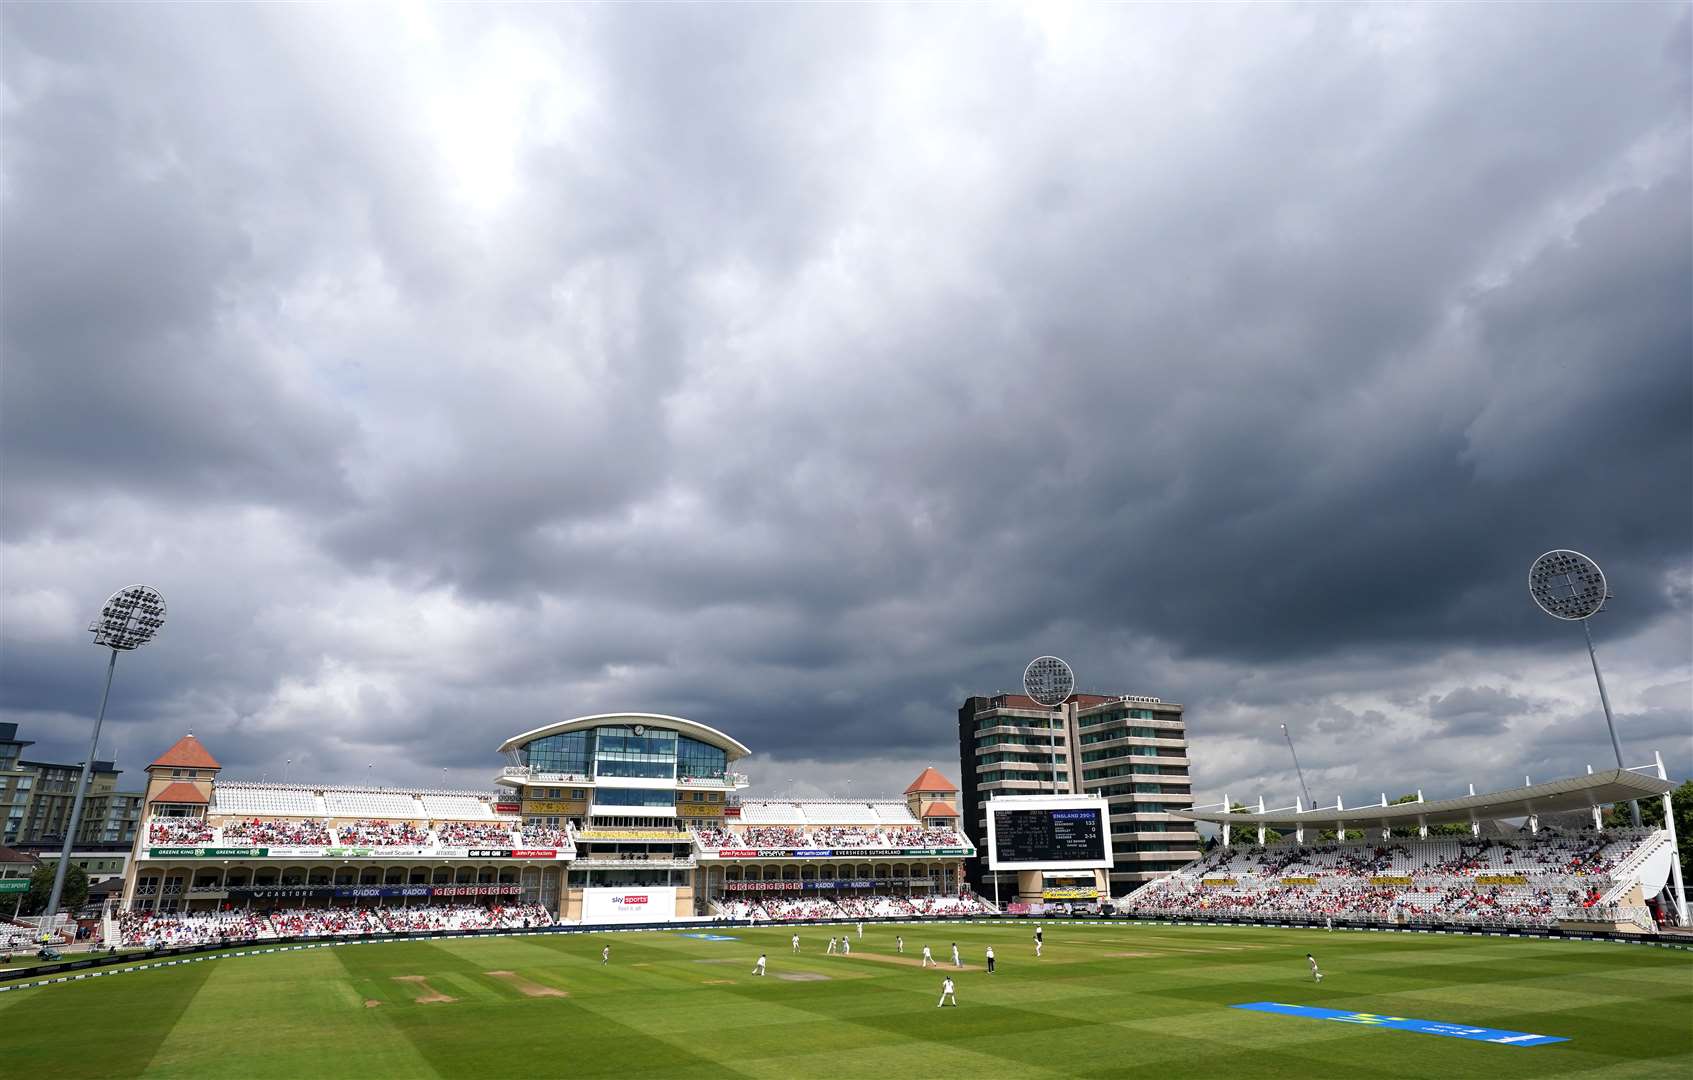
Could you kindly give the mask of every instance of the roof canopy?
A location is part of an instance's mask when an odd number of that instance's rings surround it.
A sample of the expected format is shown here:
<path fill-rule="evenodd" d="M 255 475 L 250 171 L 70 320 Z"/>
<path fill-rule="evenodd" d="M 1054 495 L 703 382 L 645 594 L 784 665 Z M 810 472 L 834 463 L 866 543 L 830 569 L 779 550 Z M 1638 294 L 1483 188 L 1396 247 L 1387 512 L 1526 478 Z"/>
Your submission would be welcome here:
<path fill-rule="evenodd" d="M 752 752 L 742 743 L 717 729 L 683 718 L 661 714 L 631 713 L 611 713 L 590 715 L 544 725 L 511 737 L 500 745 L 499 752 L 508 753 L 540 737 L 572 731 L 589 729 L 605 725 L 622 726 L 642 725 L 673 730 L 725 751 L 731 761 L 747 756 Z"/>
<path fill-rule="evenodd" d="M 1655 777 L 1619 769 L 1495 792 L 1428 802 L 1378 805 L 1340 810 L 1329 808 L 1299 812 L 1288 810 L 1254 813 L 1172 810 L 1173 817 L 1240 826 L 1266 825 L 1280 830 L 1290 827 L 1349 829 L 1485 821 L 1580 810 L 1664 794 L 1675 785 Z"/>

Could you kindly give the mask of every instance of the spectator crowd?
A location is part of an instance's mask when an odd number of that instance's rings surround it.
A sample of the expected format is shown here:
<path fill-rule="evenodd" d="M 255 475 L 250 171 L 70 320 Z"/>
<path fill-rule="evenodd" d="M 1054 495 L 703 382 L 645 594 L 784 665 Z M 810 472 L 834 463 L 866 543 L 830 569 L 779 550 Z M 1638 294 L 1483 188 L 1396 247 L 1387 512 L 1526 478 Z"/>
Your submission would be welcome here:
<path fill-rule="evenodd" d="M 1119 909 L 1130 914 L 1242 918 L 1269 921 L 1288 918 L 1336 920 L 1401 925 L 1485 925 L 1549 927 L 1560 919 L 1581 918 L 1618 885 L 1609 875 L 1648 834 L 1623 830 L 1604 833 L 1526 833 L 1518 837 L 1411 840 L 1371 843 L 1221 847 L 1170 876 L 1147 884 L 1118 903 Z"/>
<path fill-rule="evenodd" d="M 341 846 L 378 847 L 403 846 L 426 846 L 429 842 L 429 835 L 422 827 L 412 821 L 392 821 L 368 819 L 362 819 L 344 823 L 336 827 L 335 831 Z"/>
<path fill-rule="evenodd" d="M 955 829 L 929 826 L 831 826 L 749 825 L 736 828 L 712 826 L 693 826 L 692 831 L 702 849 L 719 850 L 723 848 L 780 849 L 926 848 L 963 846 L 965 842 Z"/>
<path fill-rule="evenodd" d="M 498 848 L 511 849 L 514 845 L 513 825 L 500 823 L 443 822 L 437 824 L 436 833 L 442 846 L 455 847 Z"/>
<path fill-rule="evenodd" d="M 327 822 L 315 819 L 286 819 L 276 820 L 255 818 L 228 822 L 223 826 L 224 841 L 253 845 L 329 847 L 333 842 Z"/>
<path fill-rule="evenodd" d="M 362 936 L 378 934 L 550 926 L 554 920 L 543 906 L 535 904 L 478 905 L 474 904 L 429 904 L 404 907 L 286 909 L 260 912 L 244 910 L 186 913 L 124 912 L 118 922 L 123 946 L 162 947 L 202 944 L 235 943 L 293 937 Z"/>
<path fill-rule="evenodd" d="M 206 820 L 198 817 L 184 818 L 154 818 L 148 824 L 148 842 L 154 845 L 195 845 L 209 843 L 215 839 L 216 831 Z"/>

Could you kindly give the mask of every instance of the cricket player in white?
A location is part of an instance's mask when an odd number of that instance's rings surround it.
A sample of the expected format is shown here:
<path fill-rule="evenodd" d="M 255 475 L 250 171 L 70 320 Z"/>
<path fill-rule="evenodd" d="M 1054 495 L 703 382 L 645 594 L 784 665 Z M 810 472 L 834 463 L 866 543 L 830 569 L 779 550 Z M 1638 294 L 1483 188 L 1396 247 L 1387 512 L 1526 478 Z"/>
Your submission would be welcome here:
<path fill-rule="evenodd" d="M 797 953 L 800 951 L 800 937 L 796 932 L 792 937 L 791 942 L 792 952 Z"/>
<path fill-rule="evenodd" d="M 756 963 L 755 968 L 752 973 L 756 976 L 762 976 L 766 975 L 766 963 L 767 959 L 766 955 L 761 953 Z"/>
<path fill-rule="evenodd" d="M 602 950 L 602 966 L 608 965 L 610 948 L 608 943 Z"/>
<path fill-rule="evenodd" d="M 901 955 L 903 955 L 903 939 L 902 935 L 896 935 L 896 952 Z"/>
<path fill-rule="evenodd" d="M 841 940 L 842 950 L 843 955 L 850 955 L 851 947 L 850 939 L 843 933 Z"/>
<path fill-rule="evenodd" d="M 921 967 L 939 966 L 933 959 L 930 947 L 925 945 L 922 951 L 922 958 Z"/>
<path fill-rule="evenodd" d="M 951 953 L 953 962 L 956 967 L 963 967 L 959 950 L 955 941 L 951 946 Z"/>
<path fill-rule="evenodd" d="M 834 954 L 837 950 L 837 943 L 835 937 L 831 936 L 826 950 L 827 954 Z"/>
<path fill-rule="evenodd" d="M 941 991 L 941 995 L 936 1007 L 941 1007 L 945 1005 L 949 996 L 952 1000 L 952 1005 L 956 1008 L 957 1004 L 954 983 L 950 976 L 944 978 Z"/>
<path fill-rule="evenodd" d="M 1041 958 L 1043 946 L 1042 937 L 1037 927 L 1037 931 L 1034 937 L 1035 949 L 1037 958 Z"/>
<path fill-rule="evenodd" d="M 864 929 L 863 923 L 860 921 L 856 924 L 857 936 L 860 940 L 862 940 Z"/>
<path fill-rule="evenodd" d="M 1315 982 L 1322 982 L 1322 976 L 1317 963 L 1312 955 L 1308 953 L 1307 958 Z"/>

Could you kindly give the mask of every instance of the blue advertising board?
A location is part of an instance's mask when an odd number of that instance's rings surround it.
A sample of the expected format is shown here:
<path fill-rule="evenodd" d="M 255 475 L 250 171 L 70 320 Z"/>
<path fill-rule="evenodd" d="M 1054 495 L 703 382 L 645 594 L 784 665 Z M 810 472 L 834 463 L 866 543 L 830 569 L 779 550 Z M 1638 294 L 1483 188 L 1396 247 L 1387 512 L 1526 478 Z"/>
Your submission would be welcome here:
<path fill-rule="evenodd" d="M 1363 1026 L 1416 1032 L 1514 1046 L 1536 1046 L 1569 1041 L 1561 1037 L 1419 1019 L 1269 1002 L 1231 1005 L 1231 1008 L 1312 1018 Z"/>

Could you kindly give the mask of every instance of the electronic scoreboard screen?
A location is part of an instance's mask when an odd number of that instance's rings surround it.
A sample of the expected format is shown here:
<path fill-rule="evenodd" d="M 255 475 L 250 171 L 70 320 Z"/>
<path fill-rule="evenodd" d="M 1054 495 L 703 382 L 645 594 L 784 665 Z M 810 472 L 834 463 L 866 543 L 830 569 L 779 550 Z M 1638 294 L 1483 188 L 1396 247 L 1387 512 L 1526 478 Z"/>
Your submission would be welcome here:
<path fill-rule="evenodd" d="M 994 854 L 996 863 L 1004 864 L 1100 862 L 1107 859 L 1102 814 L 1098 808 L 1050 808 L 994 809 Z"/>

